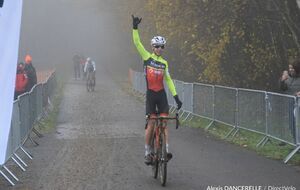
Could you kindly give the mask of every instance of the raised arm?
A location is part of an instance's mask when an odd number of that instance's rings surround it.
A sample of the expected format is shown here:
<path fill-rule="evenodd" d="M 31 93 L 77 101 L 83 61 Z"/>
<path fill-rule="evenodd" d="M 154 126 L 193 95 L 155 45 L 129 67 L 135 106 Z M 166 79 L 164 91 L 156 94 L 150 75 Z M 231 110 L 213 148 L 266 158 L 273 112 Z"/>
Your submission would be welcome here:
<path fill-rule="evenodd" d="M 142 18 L 134 17 L 132 14 L 133 26 L 133 41 L 139 53 L 143 59 L 143 60 L 147 60 L 150 56 L 150 53 L 146 50 L 141 42 L 138 31 L 138 24 L 141 22 Z"/>

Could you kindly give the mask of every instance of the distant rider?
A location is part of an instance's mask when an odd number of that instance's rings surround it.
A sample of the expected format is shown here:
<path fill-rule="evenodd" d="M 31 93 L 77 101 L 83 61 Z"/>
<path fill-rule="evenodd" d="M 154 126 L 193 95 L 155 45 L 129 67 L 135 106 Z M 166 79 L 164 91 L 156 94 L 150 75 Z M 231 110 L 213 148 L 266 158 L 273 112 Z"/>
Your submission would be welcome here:
<path fill-rule="evenodd" d="M 87 80 L 87 82 L 90 78 L 90 76 L 93 81 L 93 86 L 95 86 L 96 81 L 95 79 L 96 65 L 94 61 L 90 59 L 92 58 L 88 57 L 84 66 L 84 73 L 86 74 Z"/>

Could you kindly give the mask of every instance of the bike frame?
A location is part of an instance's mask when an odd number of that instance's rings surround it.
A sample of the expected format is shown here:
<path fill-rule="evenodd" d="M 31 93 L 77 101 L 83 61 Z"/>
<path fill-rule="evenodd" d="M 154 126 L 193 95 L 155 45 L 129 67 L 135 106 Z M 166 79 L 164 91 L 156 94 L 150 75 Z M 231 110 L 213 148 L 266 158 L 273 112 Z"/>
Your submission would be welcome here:
<path fill-rule="evenodd" d="M 166 139 L 165 130 L 167 126 L 166 124 L 166 120 L 176 120 L 176 129 L 178 129 L 179 124 L 178 109 L 175 117 L 163 117 L 159 116 L 154 118 L 149 118 L 149 116 L 147 116 L 145 129 L 147 129 L 148 121 L 151 120 L 155 120 L 154 128 L 153 133 L 151 138 L 151 142 L 150 146 L 154 146 L 152 148 L 154 151 L 152 166 L 152 167 L 154 178 L 157 178 L 158 172 L 159 170 L 160 172 L 160 179 L 162 186 L 165 186 L 166 182 L 167 170 L 167 161 L 168 163 L 166 152 Z M 155 140 L 155 142 L 152 141 Z"/>

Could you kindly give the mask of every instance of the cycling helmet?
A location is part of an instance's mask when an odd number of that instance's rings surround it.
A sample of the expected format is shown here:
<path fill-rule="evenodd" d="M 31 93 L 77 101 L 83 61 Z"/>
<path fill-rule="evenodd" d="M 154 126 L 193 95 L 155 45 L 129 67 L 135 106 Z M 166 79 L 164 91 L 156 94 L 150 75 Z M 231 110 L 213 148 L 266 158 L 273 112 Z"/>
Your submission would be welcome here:
<path fill-rule="evenodd" d="M 154 39 L 151 40 L 151 44 L 152 46 L 157 45 L 162 46 L 166 44 L 166 41 L 164 37 L 160 36 L 156 36 L 152 38 Z"/>
<path fill-rule="evenodd" d="M 86 60 L 87 62 L 91 61 L 91 58 L 89 56 Z"/>

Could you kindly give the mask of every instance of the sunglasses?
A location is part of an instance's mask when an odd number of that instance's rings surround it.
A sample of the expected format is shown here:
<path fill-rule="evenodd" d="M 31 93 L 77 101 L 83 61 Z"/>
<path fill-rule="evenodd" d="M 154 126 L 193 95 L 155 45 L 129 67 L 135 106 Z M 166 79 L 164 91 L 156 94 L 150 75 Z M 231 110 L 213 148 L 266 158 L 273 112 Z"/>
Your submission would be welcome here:
<path fill-rule="evenodd" d="M 152 47 L 156 48 L 160 48 L 164 49 L 164 45 L 155 45 Z"/>

